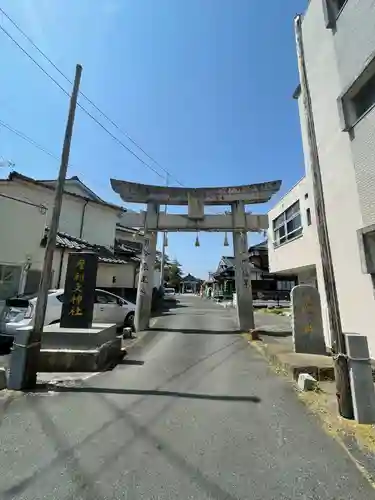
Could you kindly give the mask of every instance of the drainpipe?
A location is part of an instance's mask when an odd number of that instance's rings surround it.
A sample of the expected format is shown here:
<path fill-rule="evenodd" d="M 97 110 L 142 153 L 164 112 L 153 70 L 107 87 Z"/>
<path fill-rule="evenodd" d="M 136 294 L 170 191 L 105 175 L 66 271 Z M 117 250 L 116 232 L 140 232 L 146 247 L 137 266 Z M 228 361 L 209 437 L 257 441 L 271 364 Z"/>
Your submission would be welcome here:
<path fill-rule="evenodd" d="M 86 200 L 83 207 L 81 219 L 80 230 L 79 237 L 82 238 L 84 225 L 84 221 L 85 213 L 87 205 L 89 202 L 89 200 Z"/>
<path fill-rule="evenodd" d="M 58 280 L 56 288 L 60 288 L 62 272 L 63 267 L 64 257 L 66 249 L 67 248 L 63 248 L 61 251 L 61 256 L 60 260 L 59 269 Z"/>

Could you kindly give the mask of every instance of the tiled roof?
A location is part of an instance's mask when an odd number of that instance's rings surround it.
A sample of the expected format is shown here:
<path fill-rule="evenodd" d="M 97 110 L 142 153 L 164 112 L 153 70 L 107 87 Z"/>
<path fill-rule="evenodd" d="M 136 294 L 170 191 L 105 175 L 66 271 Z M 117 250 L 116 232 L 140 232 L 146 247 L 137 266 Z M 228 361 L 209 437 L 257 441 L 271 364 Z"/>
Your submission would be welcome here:
<path fill-rule="evenodd" d="M 130 261 L 137 262 L 140 260 L 135 256 L 131 256 L 128 258 L 119 258 L 109 249 L 104 246 L 90 243 L 85 240 L 70 235 L 64 232 L 58 232 L 56 240 L 56 246 L 60 248 L 66 248 L 70 250 L 80 251 L 87 250 L 92 251 L 99 254 L 99 262 L 111 264 L 128 264 Z M 44 237 L 41 243 L 43 247 L 46 243 L 47 233 Z"/>
<path fill-rule="evenodd" d="M 16 171 L 13 171 L 9 174 L 8 179 L 1 180 L 2 182 L 7 181 L 19 180 L 21 181 L 30 183 L 54 191 L 56 188 L 52 185 L 48 185 L 48 181 L 40 181 L 24 175 Z M 123 207 L 106 202 L 99 199 L 95 199 L 87 197 L 74 193 L 64 190 L 64 194 L 66 194 L 73 197 L 82 199 L 87 201 L 93 203 L 108 207 L 119 211 L 120 212 L 126 212 L 127 210 Z"/>
<path fill-rule="evenodd" d="M 229 272 L 233 272 L 235 269 L 235 258 L 231 256 L 222 256 L 220 263 L 221 264 L 218 269 L 214 275 L 216 277 L 220 276 L 221 274 L 225 274 Z M 262 269 L 255 265 L 251 262 L 249 262 L 249 263 L 251 270 L 255 271 L 262 272 Z"/>
<path fill-rule="evenodd" d="M 126 241 L 119 239 L 115 239 L 115 244 L 116 250 L 123 251 L 129 253 L 141 253 L 142 251 L 142 244 L 138 242 L 134 241 Z"/>
<path fill-rule="evenodd" d="M 259 243 L 255 245 L 250 246 L 249 248 L 249 252 L 256 249 L 261 250 L 268 250 L 268 244 L 267 240 L 264 241 Z"/>
<path fill-rule="evenodd" d="M 201 280 L 193 276 L 189 273 L 189 274 L 182 278 L 181 281 L 182 282 L 197 282 L 195 283 L 201 282 Z"/>
<path fill-rule="evenodd" d="M 223 264 L 225 266 L 229 268 L 234 266 L 235 261 L 234 257 L 230 256 L 222 256 L 221 261 Z"/>

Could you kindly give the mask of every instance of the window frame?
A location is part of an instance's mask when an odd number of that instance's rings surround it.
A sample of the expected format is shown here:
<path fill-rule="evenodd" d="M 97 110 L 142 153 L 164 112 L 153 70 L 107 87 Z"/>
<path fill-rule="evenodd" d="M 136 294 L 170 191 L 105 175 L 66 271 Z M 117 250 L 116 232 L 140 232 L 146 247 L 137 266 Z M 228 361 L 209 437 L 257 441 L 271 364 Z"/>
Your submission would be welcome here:
<path fill-rule="evenodd" d="M 306 214 L 307 226 L 311 226 L 312 225 L 312 221 L 311 210 L 309 206 L 306 210 Z"/>
<path fill-rule="evenodd" d="M 101 290 L 96 290 L 95 292 L 95 296 L 94 303 L 102 305 L 114 304 L 118 304 L 117 300 L 116 302 L 116 297 Z M 98 298 L 98 296 L 102 296 L 106 298 L 106 302 L 101 302 L 97 300 Z M 114 299 L 111 301 L 109 301 L 109 298 Z"/>
<path fill-rule="evenodd" d="M 273 243 L 274 247 L 278 247 L 291 241 L 299 237 L 303 234 L 303 226 L 302 221 L 300 204 L 299 199 L 280 214 L 272 221 L 273 237 Z M 291 231 L 288 231 L 288 224 L 295 219 L 299 216 L 299 224 L 296 228 Z M 279 232 L 282 227 L 285 233 L 280 237 L 275 235 Z M 291 215 L 287 216 L 287 213 L 292 211 Z M 296 211 L 291 210 L 295 207 L 297 207 Z"/>
<path fill-rule="evenodd" d="M 345 0 L 340 8 L 337 4 L 338 0 L 322 0 L 323 4 L 323 10 L 326 28 L 329 29 L 336 29 L 336 23 L 346 6 L 349 0 Z"/>
<path fill-rule="evenodd" d="M 375 78 L 375 51 L 374 51 L 357 77 L 351 82 L 337 99 L 341 127 L 342 131 L 349 132 L 364 118 L 375 108 L 375 98 L 373 103 L 360 115 L 357 114 L 355 100 L 363 89 L 371 80 Z"/>

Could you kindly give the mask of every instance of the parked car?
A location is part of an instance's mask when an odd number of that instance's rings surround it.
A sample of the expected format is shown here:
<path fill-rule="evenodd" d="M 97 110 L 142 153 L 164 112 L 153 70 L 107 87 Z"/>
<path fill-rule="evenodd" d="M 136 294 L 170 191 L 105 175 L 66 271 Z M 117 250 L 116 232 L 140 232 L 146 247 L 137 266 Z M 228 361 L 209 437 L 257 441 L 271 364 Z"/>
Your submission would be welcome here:
<path fill-rule="evenodd" d="M 6 349 L 12 347 L 15 334 L 18 328 L 32 325 L 34 321 L 35 310 L 37 299 L 37 294 L 33 294 L 7 299 L 6 304 L 0 315 L 0 349 Z M 124 327 L 133 327 L 135 311 L 135 304 L 109 292 L 100 289 L 96 289 L 93 316 L 93 323 L 115 323 L 118 327 L 118 331 L 122 331 Z M 59 323 L 64 295 L 64 289 L 49 290 L 45 318 L 45 325 Z"/>
<path fill-rule="evenodd" d="M 176 299 L 176 293 L 174 288 L 165 288 L 164 291 L 164 300 L 169 301 L 175 301 Z"/>

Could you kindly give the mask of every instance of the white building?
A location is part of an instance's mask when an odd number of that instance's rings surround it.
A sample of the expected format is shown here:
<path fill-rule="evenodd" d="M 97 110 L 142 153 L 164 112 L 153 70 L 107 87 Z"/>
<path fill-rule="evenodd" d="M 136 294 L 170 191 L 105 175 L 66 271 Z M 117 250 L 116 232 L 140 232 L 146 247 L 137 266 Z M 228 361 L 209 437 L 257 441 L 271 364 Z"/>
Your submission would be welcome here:
<path fill-rule="evenodd" d="M 302 23 L 303 43 L 321 170 L 329 235 L 342 324 L 344 332 L 355 332 L 367 335 L 372 357 L 375 358 L 375 308 L 374 287 L 375 265 L 375 0 L 311 0 Z M 270 224 L 269 235 L 269 259 L 271 272 L 292 272 L 298 275 L 301 283 L 316 284 L 321 294 L 325 335 L 329 345 L 330 339 L 326 301 L 315 221 L 315 208 L 313 203 L 311 173 L 309 162 L 306 122 L 299 87 L 294 96 L 298 102 L 301 124 L 302 140 L 305 158 L 305 176 L 269 213 Z"/>
<path fill-rule="evenodd" d="M 135 288 L 137 284 L 138 269 L 140 260 L 138 256 L 142 247 L 142 237 L 134 230 L 124 228 L 120 225 L 121 217 L 125 210 L 119 206 L 103 201 L 77 178 L 66 179 L 64 193 L 51 281 L 51 287 L 63 287 L 69 252 L 86 249 L 98 251 L 99 257 L 99 264 L 97 280 L 97 286 L 116 289 Z M 7 179 L 0 180 L 0 300 L 18 292 L 25 286 L 27 290 L 34 291 L 38 285 L 44 257 L 44 247 L 52 213 L 55 181 L 38 181 L 13 171 Z"/>

